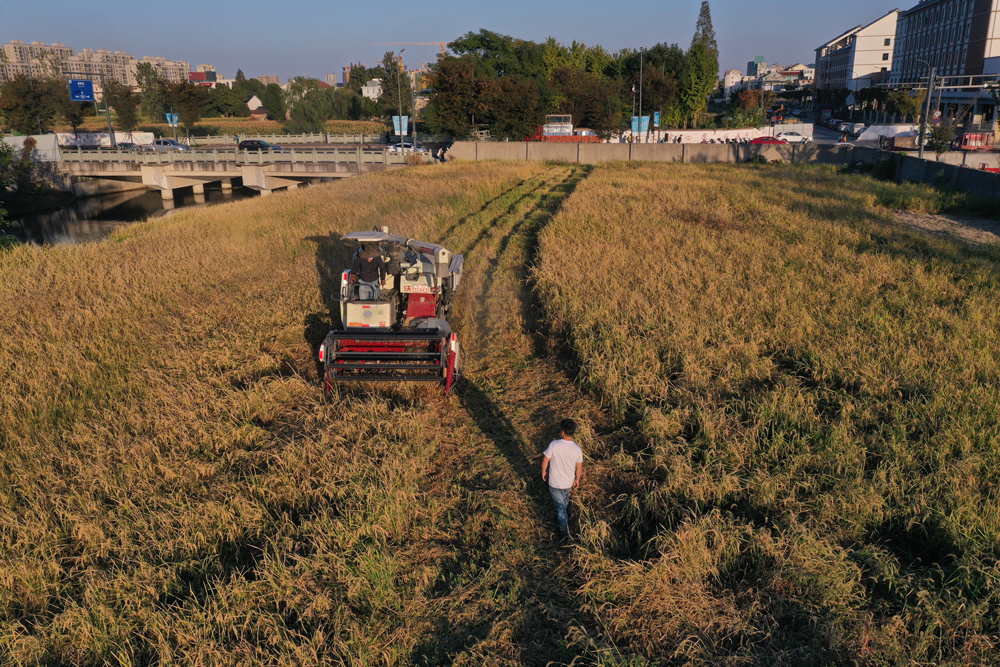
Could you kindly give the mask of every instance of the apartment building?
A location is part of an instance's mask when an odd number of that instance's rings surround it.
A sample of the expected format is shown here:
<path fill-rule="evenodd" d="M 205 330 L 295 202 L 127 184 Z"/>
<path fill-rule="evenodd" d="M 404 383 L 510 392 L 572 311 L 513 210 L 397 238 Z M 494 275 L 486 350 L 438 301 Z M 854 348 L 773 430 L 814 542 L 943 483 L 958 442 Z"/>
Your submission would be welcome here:
<path fill-rule="evenodd" d="M 913 83 L 927 77 L 930 65 L 934 67 L 938 76 L 985 75 L 1000 75 L 1000 0 L 925 0 L 911 9 L 901 12 L 897 27 L 897 48 L 894 55 L 891 80 L 895 83 Z"/>
<path fill-rule="evenodd" d="M 60 43 L 46 44 L 42 42 L 34 42 L 27 44 L 20 40 L 13 40 L 3 45 L 0 60 L 0 81 L 22 74 L 35 77 L 48 76 L 101 80 L 113 80 L 131 86 L 136 86 L 136 67 L 139 62 L 150 62 L 161 75 L 171 81 L 183 81 L 188 79 L 190 63 L 182 61 L 170 61 L 160 57 L 146 57 L 139 61 L 133 56 L 122 51 L 83 49 L 78 53 L 72 48 Z M 214 71 L 214 66 L 202 66 Z"/>
<path fill-rule="evenodd" d="M 280 86 L 279 76 L 265 75 L 261 75 L 261 76 L 254 77 L 259 81 L 265 85 L 274 84 L 279 84 Z"/>
<path fill-rule="evenodd" d="M 170 61 L 160 57 L 149 57 L 147 56 L 137 62 L 137 64 L 151 64 L 161 77 L 171 82 L 179 82 L 188 80 L 188 76 L 191 70 L 190 62 L 182 61 Z"/>
<path fill-rule="evenodd" d="M 816 49 L 815 74 L 815 88 L 820 89 L 840 89 L 847 88 L 854 91 L 888 80 L 893 61 L 897 22 L 900 11 L 895 9 L 869 24 L 858 26 L 841 34 Z"/>

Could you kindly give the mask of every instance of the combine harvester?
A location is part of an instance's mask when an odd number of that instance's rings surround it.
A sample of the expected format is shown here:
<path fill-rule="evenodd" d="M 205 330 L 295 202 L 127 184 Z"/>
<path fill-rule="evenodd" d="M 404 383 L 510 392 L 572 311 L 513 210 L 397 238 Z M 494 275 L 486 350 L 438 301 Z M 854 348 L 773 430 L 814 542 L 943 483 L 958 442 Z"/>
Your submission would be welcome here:
<path fill-rule="evenodd" d="M 340 238 L 362 244 L 352 257 L 362 256 L 362 251 L 381 256 L 386 268 L 386 283 L 374 298 L 362 300 L 360 287 L 350 268 L 341 273 L 340 298 L 341 331 L 330 331 L 320 349 L 319 355 L 324 367 L 324 392 L 329 396 L 336 382 L 379 381 L 418 381 L 440 383 L 448 395 L 461 373 L 461 360 L 458 341 L 448 322 L 452 301 L 461 279 L 463 258 L 438 245 L 390 234 L 384 227 L 376 231 L 350 233 Z"/>

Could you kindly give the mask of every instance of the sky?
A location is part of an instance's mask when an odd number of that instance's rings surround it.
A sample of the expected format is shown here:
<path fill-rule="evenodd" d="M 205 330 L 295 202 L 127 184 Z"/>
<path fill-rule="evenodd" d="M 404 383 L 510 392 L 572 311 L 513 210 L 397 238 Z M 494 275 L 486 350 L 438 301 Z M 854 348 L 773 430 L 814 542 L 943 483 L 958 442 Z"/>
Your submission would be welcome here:
<path fill-rule="evenodd" d="M 302 74 L 323 79 L 328 72 L 340 75 L 343 67 L 357 61 L 372 67 L 386 51 L 404 49 L 404 64 L 412 70 L 436 59 L 439 46 L 372 46 L 376 42 L 449 42 L 469 32 L 484 29 L 539 42 L 550 36 L 567 45 L 575 40 L 590 45 L 600 44 L 612 53 L 622 48 L 649 47 L 664 41 L 689 48 L 701 4 L 700 0 L 637 1 L 627 2 L 518 0 L 484 3 L 450 0 L 351 2 L 304 0 L 292 3 L 228 0 L 152 2 L 129 0 L 0 0 L 0 44 L 17 38 L 24 41 L 59 42 L 78 51 L 85 48 L 121 50 L 137 57 L 154 56 L 191 62 L 192 70 L 201 64 L 213 64 L 222 77 L 234 77 L 238 68 L 248 77 L 276 74 L 283 81 Z M 916 4 L 916 0 L 900 6 L 883 0 L 839 0 L 835 2 L 709 0 L 720 53 L 720 74 L 731 68 L 746 70 L 747 62 L 761 55 L 768 64 L 813 63 L 817 46 L 858 25 L 867 24 L 895 8 L 905 9 Z"/>

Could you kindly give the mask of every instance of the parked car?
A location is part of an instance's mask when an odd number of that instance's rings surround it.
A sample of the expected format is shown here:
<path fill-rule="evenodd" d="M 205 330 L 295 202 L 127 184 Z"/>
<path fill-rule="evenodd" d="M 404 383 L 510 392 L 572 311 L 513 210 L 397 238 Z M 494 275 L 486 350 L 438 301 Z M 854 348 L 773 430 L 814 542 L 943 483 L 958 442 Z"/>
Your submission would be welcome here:
<path fill-rule="evenodd" d="M 255 151 L 259 150 L 263 151 L 288 152 L 287 150 L 282 147 L 263 140 L 251 140 L 253 139 L 240 141 L 237 148 L 241 151 Z"/>
<path fill-rule="evenodd" d="M 787 143 L 806 143 L 811 141 L 811 137 L 804 136 L 797 132 L 782 132 L 777 135 L 778 138 L 785 139 Z"/>
<path fill-rule="evenodd" d="M 863 123 L 854 123 L 849 126 L 847 131 L 853 136 L 856 137 L 860 136 L 864 131 L 867 126 Z"/>
<path fill-rule="evenodd" d="M 848 128 L 850 127 L 851 123 L 847 122 L 842 122 L 837 124 L 835 128 L 838 132 L 844 133 L 848 132 Z"/>
<path fill-rule="evenodd" d="M 778 137 L 762 136 L 763 137 L 758 137 L 750 141 L 750 144 L 785 144 L 789 143 L 786 139 Z"/>
<path fill-rule="evenodd" d="M 158 152 L 181 151 L 188 151 L 190 150 L 189 146 L 182 144 L 175 140 L 169 139 L 156 139 L 153 143 L 146 146 L 144 150 L 149 150 Z"/>
<path fill-rule="evenodd" d="M 414 145 L 410 143 L 398 143 L 400 144 L 395 144 L 389 147 L 388 151 L 392 153 L 416 153 L 427 154 L 429 153 L 429 149 L 422 147 L 414 147 Z"/>
<path fill-rule="evenodd" d="M 143 150 L 143 147 L 141 145 L 131 142 L 119 142 L 116 144 L 116 148 L 121 151 L 135 152 Z"/>

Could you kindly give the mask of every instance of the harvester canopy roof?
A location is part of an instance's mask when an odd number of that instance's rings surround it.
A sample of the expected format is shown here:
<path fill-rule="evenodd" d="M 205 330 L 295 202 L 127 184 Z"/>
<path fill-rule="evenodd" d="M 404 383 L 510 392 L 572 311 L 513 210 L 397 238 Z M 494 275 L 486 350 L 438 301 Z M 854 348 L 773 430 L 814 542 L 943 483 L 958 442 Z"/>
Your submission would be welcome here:
<path fill-rule="evenodd" d="M 359 232 L 352 232 L 341 237 L 341 240 L 349 240 L 361 243 L 397 243 L 405 245 L 408 240 L 406 237 L 401 236 L 379 231 L 363 231 Z"/>

